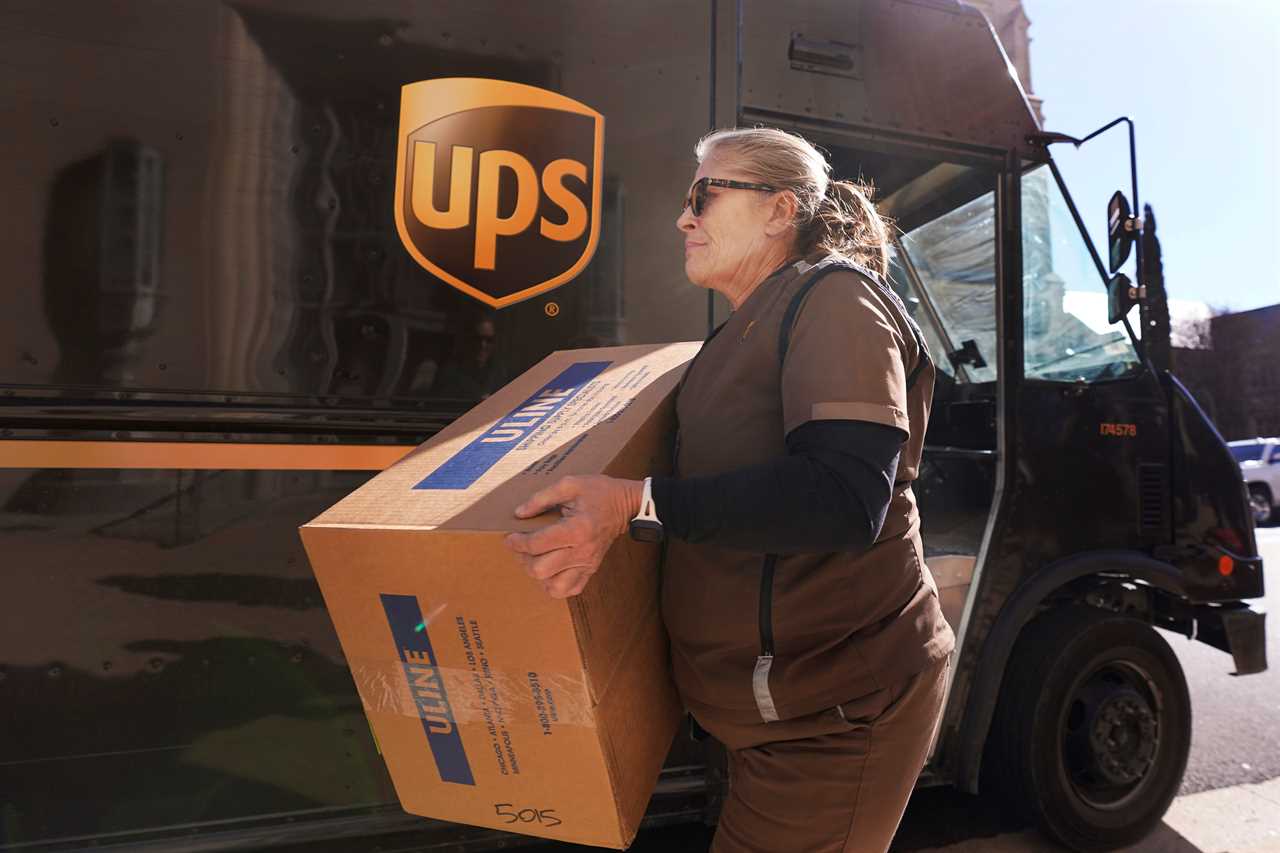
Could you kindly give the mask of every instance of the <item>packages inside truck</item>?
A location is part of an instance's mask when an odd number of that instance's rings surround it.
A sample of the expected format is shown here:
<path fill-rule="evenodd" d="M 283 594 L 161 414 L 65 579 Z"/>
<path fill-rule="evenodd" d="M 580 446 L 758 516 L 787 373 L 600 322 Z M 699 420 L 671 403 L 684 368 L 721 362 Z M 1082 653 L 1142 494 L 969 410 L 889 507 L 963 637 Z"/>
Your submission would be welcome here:
<path fill-rule="evenodd" d="M 1167 368 L 1167 316 L 1153 216 L 1145 216 L 1133 289 L 1110 287 L 1139 306 L 1110 324 L 1087 307 L 1108 298 L 1108 269 L 1085 235 L 1082 219 L 1103 216 L 1102 199 L 1073 200 L 1053 163 L 1050 146 L 986 18 L 955 0 L 434 2 L 70 0 L 11 4 L 0 15 L 4 113 L 0 392 L 0 542 L 5 554 L 0 636 L 0 850 L 229 850 L 324 842 L 371 850 L 391 833 L 420 849 L 490 849 L 519 843 L 517 836 L 407 816 L 400 808 L 300 542 L 297 528 L 554 350 L 702 339 L 728 315 L 728 304 L 687 283 L 675 218 L 693 172 L 692 144 L 711 128 L 760 124 L 797 131 L 829 150 L 836 177 L 868 177 L 899 232 L 892 281 L 920 323 L 940 370 L 918 488 L 926 553 L 958 642 L 941 734 L 920 783 L 1007 795 L 1055 839 L 1080 851 L 1130 844 L 1155 826 L 1177 790 L 1189 749 L 1190 701 L 1179 665 L 1155 627 L 1180 632 L 1223 650 L 1222 665 L 1244 675 L 1265 670 L 1262 567 L 1240 471 L 1212 424 Z M 488 232 L 440 259 L 413 242 L 416 214 L 449 216 L 444 183 L 404 207 L 398 163 L 417 129 L 402 125 L 403 86 L 456 78 L 519 84 L 574 107 L 585 140 L 575 165 L 542 168 L 534 184 L 564 208 L 543 221 L 565 251 L 537 260 L 511 227 L 512 182 L 497 181 Z M 648 810 L 649 825 L 713 819 L 724 777 L 706 745 L 678 736 Z M 509 281 L 551 264 L 521 289 Z"/>

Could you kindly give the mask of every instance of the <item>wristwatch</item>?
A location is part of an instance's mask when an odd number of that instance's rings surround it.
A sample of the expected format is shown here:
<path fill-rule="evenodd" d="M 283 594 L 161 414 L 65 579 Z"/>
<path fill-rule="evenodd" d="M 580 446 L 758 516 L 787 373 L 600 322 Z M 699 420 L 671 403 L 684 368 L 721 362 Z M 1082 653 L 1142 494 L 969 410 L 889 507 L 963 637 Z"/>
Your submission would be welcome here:
<path fill-rule="evenodd" d="M 646 477 L 643 482 L 643 491 L 640 512 L 629 522 L 629 532 L 632 539 L 643 542 L 661 542 L 665 536 L 663 526 L 656 514 L 656 507 L 653 500 L 651 490 L 652 477 Z"/>

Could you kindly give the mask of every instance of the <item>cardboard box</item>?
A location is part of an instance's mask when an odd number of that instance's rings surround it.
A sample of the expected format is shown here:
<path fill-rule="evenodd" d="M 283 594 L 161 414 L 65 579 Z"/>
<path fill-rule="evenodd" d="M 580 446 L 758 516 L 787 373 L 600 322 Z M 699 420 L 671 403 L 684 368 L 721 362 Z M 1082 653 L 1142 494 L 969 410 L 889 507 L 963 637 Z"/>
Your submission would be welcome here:
<path fill-rule="evenodd" d="M 504 544 L 505 533 L 553 524 L 559 514 L 520 521 L 513 507 L 563 475 L 595 473 L 634 479 L 669 469 L 674 422 L 674 388 L 699 344 L 686 343 L 567 351 L 553 354 L 301 529 L 302 539 L 403 808 L 414 814 L 580 843 L 624 848 L 635 835 L 678 724 L 681 708 L 669 675 L 668 647 L 658 611 L 658 546 L 619 538 L 582 595 L 569 600 L 551 600 Z"/>

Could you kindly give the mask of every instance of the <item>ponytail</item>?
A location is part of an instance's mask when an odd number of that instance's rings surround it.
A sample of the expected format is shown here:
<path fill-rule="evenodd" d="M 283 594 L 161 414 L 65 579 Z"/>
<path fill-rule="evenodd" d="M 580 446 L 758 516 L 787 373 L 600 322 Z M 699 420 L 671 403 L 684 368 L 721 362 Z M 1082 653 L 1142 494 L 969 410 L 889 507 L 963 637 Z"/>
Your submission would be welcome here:
<path fill-rule="evenodd" d="M 833 180 L 828 183 L 827 193 L 819 202 L 810 221 L 797 229 L 797 251 L 806 256 L 816 252 L 841 255 L 886 278 L 889 266 L 890 224 L 877 210 L 871 200 L 874 191 L 871 185 L 853 181 Z"/>

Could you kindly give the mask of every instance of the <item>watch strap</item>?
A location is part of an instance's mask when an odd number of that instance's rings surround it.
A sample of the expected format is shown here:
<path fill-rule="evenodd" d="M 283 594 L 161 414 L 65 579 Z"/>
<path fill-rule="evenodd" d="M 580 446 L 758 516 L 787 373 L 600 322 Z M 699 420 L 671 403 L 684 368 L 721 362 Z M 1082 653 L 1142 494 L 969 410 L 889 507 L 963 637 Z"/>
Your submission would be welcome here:
<path fill-rule="evenodd" d="M 639 541 L 654 542 L 662 541 L 665 534 L 663 526 L 656 513 L 656 505 L 652 496 L 652 477 L 646 477 L 643 482 L 643 487 L 640 511 L 629 523 L 629 532 L 632 538 Z"/>

